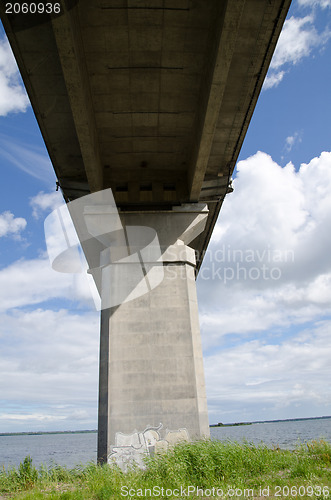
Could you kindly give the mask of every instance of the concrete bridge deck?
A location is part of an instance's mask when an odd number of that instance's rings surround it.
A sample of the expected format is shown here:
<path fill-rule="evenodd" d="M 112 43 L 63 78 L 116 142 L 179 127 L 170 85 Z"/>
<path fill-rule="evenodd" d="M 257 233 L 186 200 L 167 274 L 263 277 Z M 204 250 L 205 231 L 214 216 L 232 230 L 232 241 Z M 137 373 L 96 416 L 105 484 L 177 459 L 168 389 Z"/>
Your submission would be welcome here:
<path fill-rule="evenodd" d="M 17 61 L 61 188 L 67 201 L 95 191 L 111 187 L 120 210 L 165 209 L 181 203 L 204 201 L 208 203 L 209 215 L 205 230 L 192 244 L 201 256 L 206 248 L 218 215 L 267 70 L 290 3 L 284 0 L 60 0 L 61 12 L 52 16 L 41 14 L 5 14 L 5 2 L 0 5 L 1 17 Z"/>

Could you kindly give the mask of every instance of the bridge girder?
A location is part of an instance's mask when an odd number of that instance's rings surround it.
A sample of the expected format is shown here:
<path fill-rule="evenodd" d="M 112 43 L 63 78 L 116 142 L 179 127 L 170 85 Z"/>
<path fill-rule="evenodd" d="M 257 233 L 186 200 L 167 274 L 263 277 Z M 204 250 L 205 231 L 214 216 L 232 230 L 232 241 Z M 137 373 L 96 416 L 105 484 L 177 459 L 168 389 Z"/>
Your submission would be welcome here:
<path fill-rule="evenodd" d="M 291 0 L 94 0 L 60 0 L 61 10 L 59 15 L 25 14 L 5 15 L 5 3 L 0 6 L 1 17 L 15 56 L 65 199 L 69 201 L 92 192 L 111 187 L 120 210 L 163 210 L 178 204 L 204 201 L 208 203 L 209 215 L 205 231 L 191 244 L 203 257 L 225 196 L 229 189 L 229 182 Z"/>

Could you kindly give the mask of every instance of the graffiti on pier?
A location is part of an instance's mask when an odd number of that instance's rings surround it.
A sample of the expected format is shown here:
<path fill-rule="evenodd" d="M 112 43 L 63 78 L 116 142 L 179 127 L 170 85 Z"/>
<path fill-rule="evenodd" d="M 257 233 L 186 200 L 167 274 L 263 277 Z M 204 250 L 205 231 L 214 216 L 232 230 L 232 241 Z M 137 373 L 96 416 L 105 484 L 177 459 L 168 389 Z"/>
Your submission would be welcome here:
<path fill-rule="evenodd" d="M 162 439 L 159 432 L 163 426 L 161 422 L 158 427 L 147 426 L 143 432 L 135 431 L 131 434 L 125 434 L 121 432 L 117 432 L 115 436 L 115 445 L 113 446 L 112 451 L 108 457 L 108 463 L 116 463 L 125 473 L 129 466 L 136 465 L 141 468 L 146 468 L 145 459 L 150 456 L 167 451 L 169 447 L 181 441 L 189 441 L 189 435 L 187 429 L 183 428 L 176 430 L 166 430 L 164 437 Z"/>

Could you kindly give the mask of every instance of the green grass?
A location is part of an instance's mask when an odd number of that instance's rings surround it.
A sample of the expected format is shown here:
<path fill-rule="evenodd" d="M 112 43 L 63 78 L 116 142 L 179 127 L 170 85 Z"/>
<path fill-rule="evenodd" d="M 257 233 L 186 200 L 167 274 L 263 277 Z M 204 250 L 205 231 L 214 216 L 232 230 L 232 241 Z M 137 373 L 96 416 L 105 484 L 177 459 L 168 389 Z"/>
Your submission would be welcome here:
<path fill-rule="evenodd" d="M 223 498 L 267 498 L 306 499 L 310 498 L 331 499 L 331 444 L 325 441 L 315 441 L 299 446 L 293 451 L 269 448 L 263 445 L 257 446 L 248 443 L 244 444 L 208 440 L 179 444 L 167 453 L 148 459 L 146 470 L 132 469 L 125 474 L 115 466 L 99 466 L 92 463 L 86 466 L 69 469 L 58 466 L 50 468 L 45 467 L 35 468 L 29 456 L 16 468 L 0 471 L 0 497 L 22 499 L 101 500 L 143 498 L 222 498 L 216 494 L 217 489 L 224 494 Z M 199 492 L 192 490 L 197 487 L 201 488 Z M 181 495 L 181 487 L 187 495 Z"/>

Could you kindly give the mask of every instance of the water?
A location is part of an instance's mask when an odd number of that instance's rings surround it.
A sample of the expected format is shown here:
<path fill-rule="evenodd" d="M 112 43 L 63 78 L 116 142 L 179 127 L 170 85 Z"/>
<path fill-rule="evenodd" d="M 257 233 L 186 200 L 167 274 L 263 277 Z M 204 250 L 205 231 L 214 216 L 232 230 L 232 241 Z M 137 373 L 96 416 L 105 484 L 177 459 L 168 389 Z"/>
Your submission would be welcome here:
<path fill-rule="evenodd" d="M 92 461 L 96 462 L 97 452 L 97 432 L 93 433 L 78 433 L 30 435 L 0 436 L 0 467 L 16 466 L 23 461 L 26 456 L 30 455 L 35 466 L 42 464 L 50 465 L 55 464 L 71 467 Z"/>
<path fill-rule="evenodd" d="M 241 426 L 221 427 L 211 428 L 211 435 L 214 439 L 218 439 L 223 441 L 228 440 L 241 442 L 245 440 L 249 442 L 257 445 L 262 442 L 270 447 L 277 447 L 288 449 L 294 449 L 299 443 L 322 438 L 331 442 L 331 418 L 326 419 L 315 419 L 299 421 L 287 421 L 271 423 L 264 423 Z"/>
<path fill-rule="evenodd" d="M 0 467 L 17 466 L 28 454 L 32 457 L 34 465 L 38 466 L 42 464 L 50 465 L 55 464 L 71 467 L 78 465 L 83 465 L 91 461 L 96 462 L 97 446 L 97 433 L 76 433 L 74 434 L 55 434 L 33 435 L 0 436 Z M 224 441 L 229 440 L 240 442 L 244 440 L 256 444 L 263 443 L 271 447 L 277 446 L 288 449 L 295 448 L 297 444 L 315 439 L 324 438 L 331 443 L 331 418 L 326 419 L 256 424 L 241 426 L 211 428 L 211 434 L 212 438 Z"/>

